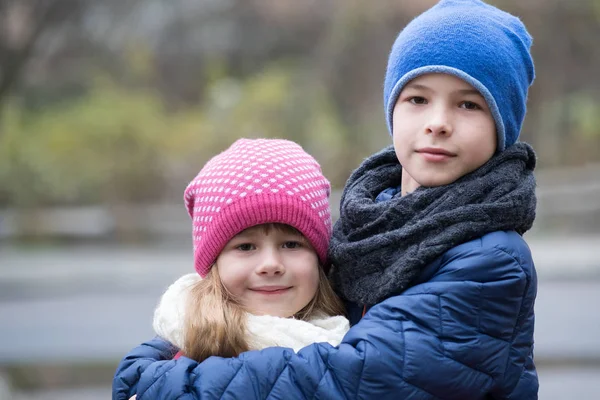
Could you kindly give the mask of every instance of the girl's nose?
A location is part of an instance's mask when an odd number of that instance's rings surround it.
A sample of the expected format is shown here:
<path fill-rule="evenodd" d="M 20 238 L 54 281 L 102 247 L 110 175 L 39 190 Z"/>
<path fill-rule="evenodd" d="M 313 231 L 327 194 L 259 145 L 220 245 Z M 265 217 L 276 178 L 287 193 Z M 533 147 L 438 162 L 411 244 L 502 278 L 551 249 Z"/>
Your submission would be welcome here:
<path fill-rule="evenodd" d="M 283 275 L 285 272 L 285 267 L 282 261 L 281 257 L 279 253 L 276 249 L 264 249 L 258 268 L 256 269 L 256 273 L 260 275 L 269 276 Z"/>

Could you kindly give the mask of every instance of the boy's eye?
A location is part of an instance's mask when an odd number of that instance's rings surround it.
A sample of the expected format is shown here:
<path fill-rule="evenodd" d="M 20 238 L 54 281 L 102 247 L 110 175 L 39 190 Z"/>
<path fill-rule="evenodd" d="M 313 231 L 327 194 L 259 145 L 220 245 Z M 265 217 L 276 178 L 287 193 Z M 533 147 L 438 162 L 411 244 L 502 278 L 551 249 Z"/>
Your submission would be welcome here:
<path fill-rule="evenodd" d="M 408 99 L 409 102 L 413 104 L 417 104 L 421 105 L 422 104 L 426 104 L 426 99 L 423 97 L 417 96 L 413 96 Z"/>
<path fill-rule="evenodd" d="M 283 246 L 285 248 L 293 249 L 301 247 L 302 245 L 300 242 L 296 241 L 288 241 L 284 243 Z"/>
<path fill-rule="evenodd" d="M 236 246 L 236 249 L 243 251 L 250 251 L 255 249 L 255 247 L 253 244 L 249 243 L 243 243 Z"/>
<path fill-rule="evenodd" d="M 477 110 L 482 108 L 477 104 L 473 102 L 469 101 L 466 101 L 460 104 L 461 108 L 464 108 L 470 110 Z"/>

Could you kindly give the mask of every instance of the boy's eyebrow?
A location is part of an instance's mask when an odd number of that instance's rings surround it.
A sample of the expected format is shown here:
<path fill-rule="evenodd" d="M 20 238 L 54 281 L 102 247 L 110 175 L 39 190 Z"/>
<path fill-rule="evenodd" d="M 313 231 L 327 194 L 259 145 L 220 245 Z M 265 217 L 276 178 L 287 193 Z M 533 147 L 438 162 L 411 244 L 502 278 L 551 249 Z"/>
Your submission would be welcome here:
<path fill-rule="evenodd" d="M 479 91 L 475 89 L 460 89 L 462 90 L 458 90 L 459 95 L 460 94 L 469 95 L 477 95 L 481 97 L 483 97 Z"/>
<path fill-rule="evenodd" d="M 433 91 L 433 89 L 427 86 L 421 84 L 415 83 L 410 83 L 405 86 L 405 88 L 409 89 L 407 88 L 418 90 Z M 467 88 L 465 89 L 460 89 L 456 91 L 458 94 L 467 95 L 477 95 L 481 97 L 483 97 L 479 91 L 475 89 L 471 88 Z"/>

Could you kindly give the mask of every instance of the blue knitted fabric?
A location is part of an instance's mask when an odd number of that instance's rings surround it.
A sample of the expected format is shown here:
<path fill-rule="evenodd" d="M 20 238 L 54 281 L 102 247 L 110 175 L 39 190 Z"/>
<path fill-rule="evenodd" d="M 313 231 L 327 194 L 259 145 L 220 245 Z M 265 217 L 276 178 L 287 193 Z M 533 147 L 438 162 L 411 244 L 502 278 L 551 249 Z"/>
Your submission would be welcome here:
<path fill-rule="evenodd" d="M 443 0 L 414 19 L 400 32 L 391 50 L 384 85 L 384 103 L 388 128 L 392 135 L 392 120 L 394 107 L 401 90 L 411 80 L 426 73 L 446 73 L 459 77 L 473 86 L 484 96 L 495 121 L 498 139 L 497 151 L 501 151 L 517 141 L 526 112 L 527 91 L 536 76 L 530 50 L 532 39 L 520 19 L 479 0 Z"/>

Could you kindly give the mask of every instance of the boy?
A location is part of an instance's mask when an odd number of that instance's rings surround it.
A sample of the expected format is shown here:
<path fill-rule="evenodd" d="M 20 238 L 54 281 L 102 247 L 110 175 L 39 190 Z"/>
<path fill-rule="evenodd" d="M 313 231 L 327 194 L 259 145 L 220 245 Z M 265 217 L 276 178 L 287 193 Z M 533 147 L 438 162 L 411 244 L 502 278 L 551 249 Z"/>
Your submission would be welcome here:
<path fill-rule="evenodd" d="M 136 357 L 142 360 L 168 358 L 165 342 L 157 339 L 146 344 L 145 350 L 121 364 L 120 372 L 130 371 L 131 379 L 139 379 L 138 400 L 182 398 L 249 398 L 506 399 L 537 399 L 538 382 L 533 359 L 534 304 L 537 282 L 531 255 L 521 235 L 530 228 L 535 217 L 535 155 L 530 146 L 517 142 L 524 116 L 528 88 L 535 77 L 530 51 L 531 38 L 519 19 L 478 0 L 443 0 L 411 22 L 397 37 L 390 55 L 384 86 L 384 103 L 393 145 L 368 158 L 350 177 L 345 187 L 330 249 L 333 283 L 349 304 L 350 319 L 355 324 L 337 348 L 322 343 L 308 346 L 295 355 L 290 349 L 275 348 L 245 353 L 234 359 L 209 359 L 200 365 L 184 357 L 176 361 L 157 361 L 141 369 L 136 367 Z"/>

